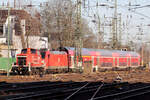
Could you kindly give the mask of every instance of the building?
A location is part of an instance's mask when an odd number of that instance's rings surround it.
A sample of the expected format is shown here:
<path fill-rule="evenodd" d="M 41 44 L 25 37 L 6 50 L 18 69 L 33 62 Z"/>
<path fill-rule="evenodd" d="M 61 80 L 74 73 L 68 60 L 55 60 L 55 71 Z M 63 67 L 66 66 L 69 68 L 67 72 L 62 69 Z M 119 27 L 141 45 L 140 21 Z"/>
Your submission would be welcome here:
<path fill-rule="evenodd" d="M 46 37 L 42 37 L 41 30 L 41 24 L 39 18 L 33 17 L 30 14 L 23 10 L 18 10 L 12 9 L 11 8 L 10 13 L 8 13 L 8 9 L 4 9 L 0 10 L 0 44 L 1 54 L 5 57 L 9 56 L 8 55 L 8 48 L 7 43 L 8 45 L 8 40 L 10 40 L 10 48 L 13 49 L 18 50 L 15 52 L 20 52 L 21 49 L 24 48 L 30 47 L 38 49 L 43 48 L 48 48 L 48 38 Z M 9 36 L 8 38 L 8 34 L 9 32 Z M 10 15 L 9 17 L 8 14 Z"/>

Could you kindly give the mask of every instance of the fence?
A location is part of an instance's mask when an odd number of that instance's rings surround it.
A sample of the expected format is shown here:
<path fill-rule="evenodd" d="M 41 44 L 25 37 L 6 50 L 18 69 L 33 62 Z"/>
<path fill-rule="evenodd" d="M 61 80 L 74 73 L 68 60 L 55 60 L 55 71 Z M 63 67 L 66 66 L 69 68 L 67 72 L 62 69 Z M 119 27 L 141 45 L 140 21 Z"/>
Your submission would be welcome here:
<path fill-rule="evenodd" d="M 11 68 L 13 63 L 16 62 L 16 58 L 8 58 L 10 59 L 1 57 L 0 60 L 0 70 L 7 71 L 9 71 Z M 8 66 L 8 61 L 10 64 Z"/>

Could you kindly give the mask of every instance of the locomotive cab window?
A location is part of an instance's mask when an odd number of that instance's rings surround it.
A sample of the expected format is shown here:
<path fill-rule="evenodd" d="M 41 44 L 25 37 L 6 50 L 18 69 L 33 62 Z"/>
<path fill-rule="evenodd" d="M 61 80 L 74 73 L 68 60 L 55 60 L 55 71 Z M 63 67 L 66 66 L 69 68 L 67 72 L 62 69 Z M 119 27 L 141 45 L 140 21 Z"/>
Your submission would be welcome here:
<path fill-rule="evenodd" d="M 27 49 L 22 49 L 21 53 L 24 54 L 28 53 L 27 52 Z"/>
<path fill-rule="evenodd" d="M 31 49 L 31 53 L 34 54 L 36 54 L 36 49 Z"/>

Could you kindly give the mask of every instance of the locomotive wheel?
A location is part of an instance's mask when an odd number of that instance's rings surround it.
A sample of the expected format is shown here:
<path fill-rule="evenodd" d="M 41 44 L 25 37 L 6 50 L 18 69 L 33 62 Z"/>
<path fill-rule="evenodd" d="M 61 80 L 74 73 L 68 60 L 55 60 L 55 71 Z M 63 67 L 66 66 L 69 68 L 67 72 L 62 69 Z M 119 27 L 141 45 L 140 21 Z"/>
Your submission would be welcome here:
<path fill-rule="evenodd" d="M 20 75 L 24 75 L 24 72 L 21 70 L 17 70 L 17 74 Z"/>
<path fill-rule="evenodd" d="M 30 75 L 35 75 L 36 73 L 35 74 L 35 69 L 33 67 L 30 72 L 29 71 Z"/>
<path fill-rule="evenodd" d="M 30 74 L 31 75 L 38 75 L 42 76 L 46 73 L 45 72 L 43 68 L 32 68 Z"/>
<path fill-rule="evenodd" d="M 42 78 L 45 73 L 44 68 L 40 68 L 39 71 L 40 78 L 41 76 Z"/>
<path fill-rule="evenodd" d="M 21 73 L 18 69 L 17 71 L 17 75 L 21 75 Z"/>

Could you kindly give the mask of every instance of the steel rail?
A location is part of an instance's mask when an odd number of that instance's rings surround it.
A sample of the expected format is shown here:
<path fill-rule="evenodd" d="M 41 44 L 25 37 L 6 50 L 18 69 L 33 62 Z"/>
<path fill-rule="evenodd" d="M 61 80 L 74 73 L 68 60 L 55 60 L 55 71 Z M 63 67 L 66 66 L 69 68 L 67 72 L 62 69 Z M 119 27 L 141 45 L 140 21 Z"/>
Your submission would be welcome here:
<path fill-rule="evenodd" d="M 14 94 L 6 96 L 0 96 L 3 98 L 8 98 L 6 97 L 11 98 L 11 97 L 14 98 L 21 98 L 17 96 L 24 96 L 25 99 L 27 96 L 27 99 L 30 94 L 34 96 L 38 96 L 35 94 L 39 94 L 37 95 L 42 94 L 43 95 L 48 92 L 51 94 L 53 93 L 57 93 L 61 91 L 59 90 L 64 90 L 62 91 L 66 90 L 66 92 L 68 88 L 72 89 L 73 90 L 75 88 L 77 88 L 83 84 L 85 83 L 77 83 L 73 82 L 75 83 L 71 82 L 73 83 L 67 84 L 63 83 L 66 85 L 62 86 L 64 84 L 58 84 L 56 85 L 60 87 L 56 87 L 55 85 L 51 86 L 53 85 L 50 85 L 51 88 L 47 87 L 46 85 L 44 86 L 40 86 L 40 88 L 38 87 L 34 88 L 36 87 L 32 88 L 32 87 L 28 88 L 26 88 L 24 89 L 28 91 L 29 92 L 25 93 L 20 93 L 18 91 L 22 91 L 19 89 L 18 88 L 17 94 L 18 93 L 20 94 L 18 95 Z M 32 89 L 32 91 L 30 91 L 28 90 L 30 89 L 31 90 Z M 38 88 L 38 92 L 37 90 Z"/>
<path fill-rule="evenodd" d="M 150 89 L 149 91 L 144 91 L 146 92 L 139 93 L 132 95 L 130 95 L 119 99 L 122 100 L 129 99 L 130 98 L 142 95 L 149 93 L 150 93 Z"/>
<path fill-rule="evenodd" d="M 6 89 L 0 90 L 0 92 L 7 92 L 8 93 L 9 92 L 22 91 L 34 89 L 37 89 L 47 87 L 55 88 L 56 87 L 62 87 L 64 84 L 64 86 L 69 85 L 73 85 L 78 83 L 68 82 L 70 83 L 64 83 L 52 84 L 48 83 L 45 85 L 46 84 L 41 84 L 34 86 L 34 84 L 30 84 L 22 87 L 21 86 L 17 88 L 17 84 L 15 88 L 13 87 L 9 89 Z M 41 85 L 41 86 L 40 87 L 40 85 Z"/>
<path fill-rule="evenodd" d="M 15 96 L 17 97 L 13 97 L 13 96 L 12 94 L 12 98 L 9 99 L 14 100 L 30 99 L 37 98 L 37 97 L 40 98 L 43 96 L 43 97 L 50 98 L 55 98 L 62 97 L 62 96 L 66 98 L 65 96 L 69 95 L 71 91 L 72 92 L 76 94 L 77 93 L 79 93 L 75 91 L 77 91 L 82 88 L 78 88 L 72 87 L 72 89 L 62 88 L 61 87 L 58 91 L 58 89 L 54 90 L 48 90 L 44 91 L 32 92 L 28 93 L 30 92 L 23 94 L 19 95 L 19 97 Z M 96 90 L 99 86 L 98 84 L 97 87 L 93 86 L 94 84 L 92 86 L 83 88 L 86 89 L 80 92 L 89 92 L 91 90 L 92 91 Z M 113 87 L 112 86 L 112 85 L 116 86 L 118 84 L 111 84 L 109 88 Z M 107 89 L 109 85 L 105 85 L 106 87 Z M 105 89 L 104 87 L 103 89 Z"/>
<path fill-rule="evenodd" d="M 80 83 L 78 82 L 70 82 L 70 84 L 66 83 L 50 84 L 49 88 L 47 85 L 49 83 L 45 82 L 45 85 L 43 82 L 43 86 L 35 86 L 33 85 L 36 83 L 30 83 L 35 87 L 31 88 L 33 87 L 28 87 L 24 90 L 23 88 L 23 90 L 19 90 L 19 87 L 17 91 L 17 89 L 13 91 L 7 91 L 11 93 L 9 94 L 8 94 L 0 96 L 0 99 L 7 98 L 5 99 L 17 100 L 30 99 L 37 98 L 35 99 L 40 98 L 49 98 L 47 99 L 52 98 L 65 98 L 70 96 L 71 93 L 71 98 L 79 96 L 77 95 L 79 94 L 84 95 L 82 94 L 90 93 L 91 90 L 91 94 L 92 93 L 99 88 L 100 84 L 97 82 L 91 82 L 91 84 L 86 84 L 89 86 L 85 86 L 85 87 L 81 89 L 82 86 L 85 85 L 85 82 Z M 102 89 L 102 91 L 116 90 L 117 87 L 118 89 L 118 86 L 123 86 L 130 85 L 126 82 L 124 83 L 115 83 L 109 84 L 105 83 Z M 38 83 L 38 85 L 42 85 L 42 83 Z M 29 84 L 29 86 L 33 86 L 31 85 Z M 23 86 L 25 85 L 21 85 L 19 86 Z M 27 83 L 26 86 L 28 86 Z M 25 84 L 24 82 L 23 84 Z M 78 91 L 79 90 L 81 91 Z"/>
<path fill-rule="evenodd" d="M 3 90 L 1 89 L 5 90 L 9 88 L 19 87 L 24 86 L 24 87 L 27 86 L 36 85 L 40 85 L 48 83 L 49 84 L 51 82 L 47 81 L 43 81 L 39 82 L 33 82 L 19 83 L 5 83 L 0 85 L 0 90 Z M 55 84 L 55 83 L 54 82 L 54 84 Z"/>
<path fill-rule="evenodd" d="M 109 98 L 113 98 L 114 97 L 123 95 L 123 96 L 128 95 L 130 96 L 126 96 L 128 97 L 127 98 L 139 95 L 145 93 L 145 91 L 148 89 L 148 91 L 146 93 L 149 92 L 150 92 L 150 86 L 144 86 L 146 87 L 138 88 L 134 89 L 122 92 L 108 95 L 103 96 L 94 98 L 93 100 L 104 100 Z M 125 100 L 126 97 L 123 97 L 122 98 L 122 100 L 124 98 Z M 140 91 L 144 90 L 143 91 L 143 92 Z M 137 92 L 139 93 L 134 93 Z M 121 97 L 119 98 L 120 99 L 121 99 Z M 134 94 L 131 94 L 132 93 Z"/>
<path fill-rule="evenodd" d="M 49 90 L 34 92 L 30 92 L 22 94 L 8 96 L 9 99 L 9 96 L 11 100 L 18 100 L 27 99 L 31 99 L 35 97 L 36 98 L 37 97 L 46 96 L 57 97 L 58 95 L 61 96 L 60 94 L 64 95 L 68 94 L 69 96 L 70 92 L 73 92 L 78 90 L 81 88 L 75 87 L 77 88 L 73 87 L 72 88 L 72 89 L 65 88 L 61 88 L 58 90 L 59 89 Z M 93 88 L 93 86 L 90 87 Z M 4 96 L 3 98 L 5 98 Z"/>
<path fill-rule="evenodd" d="M 93 100 L 93 99 L 99 91 L 104 85 L 104 81 L 98 88 L 91 98 L 91 100 Z"/>
<path fill-rule="evenodd" d="M 55 95 L 56 97 L 58 93 L 59 96 L 59 94 L 63 94 L 64 93 L 69 95 L 70 93 L 71 92 L 76 91 L 81 88 L 76 87 L 72 87 L 72 89 L 62 88 L 58 89 L 60 90 L 56 89 L 52 90 L 40 91 L 36 92 L 32 92 L 28 93 L 30 92 L 27 93 L 16 95 L 7 96 L 9 97 L 13 100 L 17 100 L 31 98 L 43 96 L 48 95 L 52 95 L 52 97 Z M 91 89 L 92 88 L 97 88 L 98 86 L 97 87 L 93 86 L 90 86 Z M 17 96 L 21 96 L 22 97 L 17 97 Z M 89 89 L 89 87 L 87 88 L 88 89 Z M 53 95 L 51 94 L 55 94 Z"/>
<path fill-rule="evenodd" d="M 76 91 L 70 95 L 65 99 L 63 100 L 68 100 L 69 99 L 78 92 L 89 84 L 91 83 L 89 82 L 83 86 Z"/>

